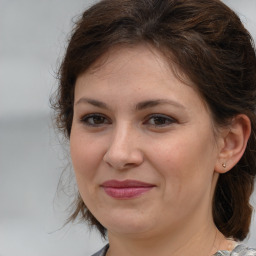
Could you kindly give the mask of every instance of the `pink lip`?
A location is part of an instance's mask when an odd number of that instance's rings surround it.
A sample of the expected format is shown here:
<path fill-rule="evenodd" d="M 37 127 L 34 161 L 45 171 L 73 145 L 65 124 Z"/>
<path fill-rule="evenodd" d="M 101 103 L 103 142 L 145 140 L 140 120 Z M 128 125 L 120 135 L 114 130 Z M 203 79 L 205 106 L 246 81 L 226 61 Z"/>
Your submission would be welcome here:
<path fill-rule="evenodd" d="M 105 182 L 100 186 L 104 189 L 104 190 L 106 194 L 116 199 L 129 199 L 138 197 L 143 194 L 155 187 L 155 185 L 134 180 L 126 180 L 122 181 L 114 180 L 110 180 Z"/>

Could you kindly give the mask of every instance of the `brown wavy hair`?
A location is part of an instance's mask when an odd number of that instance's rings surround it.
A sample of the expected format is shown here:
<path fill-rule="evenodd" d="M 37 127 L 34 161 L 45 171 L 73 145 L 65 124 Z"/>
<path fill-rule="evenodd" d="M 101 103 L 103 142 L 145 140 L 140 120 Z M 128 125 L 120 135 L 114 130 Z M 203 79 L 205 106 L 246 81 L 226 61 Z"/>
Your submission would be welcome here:
<path fill-rule="evenodd" d="M 228 172 L 220 175 L 216 188 L 212 206 L 213 218 L 217 227 L 225 236 L 238 240 L 242 240 L 248 235 L 251 219 L 252 209 L 248 200 L 253 191 L 256 172 L 256 118 L 255 114 L 256 102 L 256 57 L 252 39 L 236 14 L 219 0 L 103 0 L 86 10 L 80 18 L 73 29 L 59 73 L 59 85 L 53 106 L 56 114 L 56 121 L 60 130 L 69 138 L 72 124 L 74 97 L 74 89 L 77 77 L 88 69 L 101 56 L 116 45 L 131 46 L 145 43 L 149 44 L 164 54 L 170 63 L 175 63 L 176 67 L 192 81 L 211 111 L 216 127 L 228 124 L 232 117 L 242 113 L 250 118 L 252 130 L 244 155 L 235 167 Z M 96 226 L 104 237 L 107 231 L 90 212 L 78 194 L 74 211 L 69 220 L 74 220 L 79 216 L 92 226 Z"/>

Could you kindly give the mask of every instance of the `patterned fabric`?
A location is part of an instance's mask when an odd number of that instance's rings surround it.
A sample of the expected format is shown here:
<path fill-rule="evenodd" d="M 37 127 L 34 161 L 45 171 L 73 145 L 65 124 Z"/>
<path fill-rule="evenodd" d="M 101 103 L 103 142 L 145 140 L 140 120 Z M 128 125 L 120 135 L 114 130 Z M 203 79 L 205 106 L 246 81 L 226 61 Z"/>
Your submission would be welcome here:
<path fill-rule="evenodd" d="M 235 248 L 232 252 L 226 251 L 220 251 L 216 252 L 213 256 L 256 256 L 256 249 L 249 248 L 244 245 L 239 245 L 235 247 Z M 101 250 L 91 256 L 105 256 L 107 251 L 109 247 L 108 243 L 107 245 L 102 248 Z"/>
<path fill-rule="evenodd" d="M 232 252 L 226 251 L 219 251 L 212 256 L 256 256 L 256 249 L 249 248 L 244 245 L 239 245 L 237 246 L 236 246 L 234 250 Z"/>

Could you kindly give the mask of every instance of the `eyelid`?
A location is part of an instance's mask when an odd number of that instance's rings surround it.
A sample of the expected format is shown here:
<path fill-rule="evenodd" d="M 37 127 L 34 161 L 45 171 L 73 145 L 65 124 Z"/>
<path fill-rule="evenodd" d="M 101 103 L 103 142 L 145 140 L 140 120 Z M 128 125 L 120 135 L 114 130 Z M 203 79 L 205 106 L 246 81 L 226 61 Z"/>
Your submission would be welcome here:
<path fill-rule="evenodd" d="M 152 114 L 148 115 L 145 119 L 145 121 L 143 121 L 143 124 L 145 124 L 156 127 L 165 127 L 174 123 L 177 123 L 178 122 L 177 119 L 174 118 L 170 116 L 163 114 L 157 113 Z M 162 118 L 167 120 L 170 122 L 167 124 L 158 125 L 156 124 L 147 124 L 147 122 L 152 118 Z"/>
<path fill-rule="evenodd" d="M 107 119 L 107 124 L 111 124 L 112 123 L 110 119 L 105 115 L 101 113 L 89 113 L 84 115 L 80 118 L 80 122 L 81 122 L 87 126 L 95 127 L 99 127 L 104 125 L 106 124 L 105 122 L 100 124 L 91 124 L 88 122 L 86 121 L 90 118 L 97 117 L 101 117 L 105 119 L 106 121 Z"/>
<path fill-rule="evenodd" d="M 144 125 L 150 126 L 158 128 L 163 128 L 171 125 L 175 123 L 178 123 L 177 119 L 174 118 L 168 115 L 159 113 L 154 113 L 146 116 L 142 122 L 143 126 Z M 111 119 L 104 114 L 100 113 L 89 113 L 84 115 L 78 120 L 82 123 L 87 126 L 92 127 L 101 127 L 105 125 L 112 124 L 112 123 Z M 91 118 L 103 118 L 102 122 L 99 120 L 101 122 L 97 123 L 97 120 L 91 120 L 93 122 L 90 122 L 90 117 Z M 160 124 L 154 123 L 150 123 L 151 118 L 152 119 L 155 118 L 154 122 L 155 121 L 161 121 L 160 122 Z M 162 120 L 163 122 L 162 124 L 161 122 Z"/>

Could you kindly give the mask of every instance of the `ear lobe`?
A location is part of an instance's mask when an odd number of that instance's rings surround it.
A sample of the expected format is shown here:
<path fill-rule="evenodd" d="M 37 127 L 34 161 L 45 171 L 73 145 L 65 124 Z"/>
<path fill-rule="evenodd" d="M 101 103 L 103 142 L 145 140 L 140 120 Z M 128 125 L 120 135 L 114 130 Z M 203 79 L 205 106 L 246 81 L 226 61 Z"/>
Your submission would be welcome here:
<path fill-rule="evenodd" d="M 222 139 L 223 142 L 221 147 L 219 150 L 219 156 L 215 166 L 215 171 L 219 173 L 224 173 L 228 171 L 234 167 L 239 161 L 243 155 L 246 148 L 247 144 L 251 131 L 251 124 L 250 120 L 245 114 L 240 114 L 233 118 L 230 126 L 225 129 L 225 135 L 223 131 Z"/>

